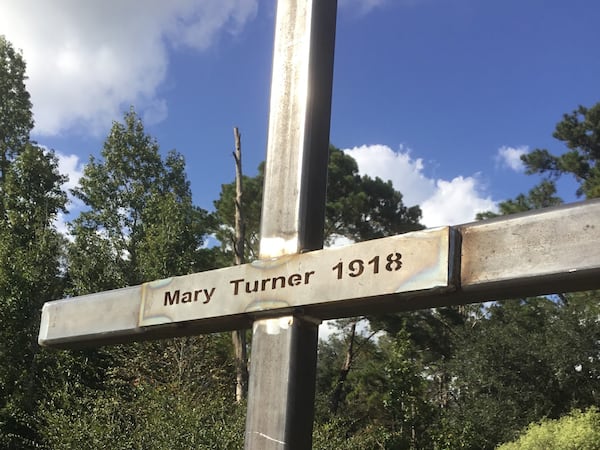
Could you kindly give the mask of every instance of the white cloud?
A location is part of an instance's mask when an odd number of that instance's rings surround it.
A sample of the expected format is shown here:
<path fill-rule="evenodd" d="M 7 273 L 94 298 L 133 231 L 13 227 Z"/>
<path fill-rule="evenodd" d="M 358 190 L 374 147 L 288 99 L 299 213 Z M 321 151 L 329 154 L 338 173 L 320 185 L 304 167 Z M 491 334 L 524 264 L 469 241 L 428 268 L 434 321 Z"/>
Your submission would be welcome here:
<path fill-rule="evenodd" d="M 381 145 L 363 146 L 343 151 L 354 158 L 358 164 L 360 173 L 374 177 L 378 176 L 385 181 L 391 180 L 394 188 L 403 194 L 403 203 L 408 206 L 417 205 L 421 207 L 423 215 L 421 222 L 428 227 L 458 224 L 472 221 L 478 212 L 498 209 L 496 203 L 488 196 L 484 195 L 481 180 L 479 176 L 456 177 L 450 181 L 439 179 L 428 178 L 424 173 L 424 164 L 421 158 L 412 159 L 409 150 L 402 147 L 396 152 L 387 146 Z"/>
<path fill-rule="evenodd" d="M 351 239 L 344 236 L 334 234 L 334 235 L 329 238 L 327 243 L 326 241 L 325 244 L 325 248 L 333 248 L 346 246 L 355 243 L 355 241 Z"/>
<path fill-rule="evenodd" d="M 360 14 L 363 14 L 368 12 L 375 8 L 380 7 L 390 2 L 388 0 L 339 0 L 340 7 L 352 9 Z"/>
<path fill-rule="evenodd" d="M 507 146 L 503 146 L 498 149 L 496 157 L 497 162 L 502 166 L 507 167 L 511 169 L 516 172 L 524 172 L 524 165 L 521 159 L 521 156 L 529 152 L 529 147 L 527 146 L 511 147 Z"/>
<path fill-rule="evenodd" d="M 167 115 L 167 105 L 157 94 L 157 90 L 166 75 L 168 62 L 167 46 L 186 46 L 201 50 L 211 46 L 221 32 L 238 33 L 247 21 L 255 17 L 259 0 L 147 0 L 143 2 L 132 0 L 77 1 L 69 0 L 56 0 L 51 2 L 30 0 L 4 0 L 0 19 L 0 30 L 16 48 L 22 49 L 27 65 L 27 86 L 32 98 L 37 134 L 53 135 L 77 126 L 99 132 L 119 115 L 122 108 L 132 104 L 152 121 L 162 120 Z"/>
<path fill-rule="evenodd" d="M 421 203 L 432 195 L 435 191 L 435 184 L 433 180 L 427 178 L 423 173 L 424 164 L 421 158 L 413 159 L 410 154 L 410 150 L 400 147 L 400 151 L 396 152 L 386 145 L 365 145 L 343 150 L 357 161 L 361 173 L 373 177 L 377 176 L 385 181 L 391 180 L 395 188 L 403 194 L 403 200 L 405 204 L 410 206 Z"/>
<path fill-rule="evenodd" d="M 68 228 L 67 223 L 67 219 L 66 215 L 60 212 L 57 215 L 56 219 L 54 221 L 54 225 L 57 231 L 67 238 L 67 239 L 72 240 Z"/>
<path fill-rule="evenodd" d="M 436 185 L 437 188 L 435 194 L 420 205 L 423 213 L 423 224 L 429 227 L 443 226 L 470 222 L 474 220 L 477 213 L 497 209 L 496 204 L 490 197 L 482 197 L 479 184 L 477 177 L 467 177 L 459 176 L 450 181 L 441 180 L 437 180 Z"/>
<path fill-rule="evenodd" d="M 399 6 L 406 6 L 408 7 L 417 5 L 430 0 L 338 0 L 339 7 L 346 10 L 350 10 L 358 15 L 363 15 L 368 13 L 375 9 L 390 5 Z"/>
<path fill-rule="evenodd" d="M 324 321 L 320 324 L 318 332 L 319 339 L 326 342 L 334 337 L 343 339 L 348 330 L 343 329 L 349 327 L 349 325 L 343 328 L 340 328 L 338 320 L 334 319 Z M 365 318 L 359 318 L 356 324 L 356 332 L 359 336 L 366 337 L 370 336 L 376 340 L 386 332 L 380 331 L 372 336 L 372 331 L 370 326 L 370 322 Z"/>
<path fill-rule="evenodd" d="M 61 175 L 66 175 L 68 178 L 67 182 L 63 184 L 63 189 L 67 191 L 68 197 L 68 203 L 67 207 L 71 213 L 75 210 L 79 210 L 83 206 L 82 202 L 76 199 L 71 195 L 70 190 L 78 186 L 80 179 L 83 175 L 84 165 L 80 160 L 79 156 L 73 154 L 67 155 L 57 151 L 54 152 L 58 160 L 58 170 Z M 67 214 L 59 213 L 55 221 L 55 225 L 58 231 L 70 239 L 71 237 L 68 231 L 67 223 L 68 219 Z"/>
<path fill-rule="evenodd" d="M 74 154 L 66 155 L 59 152 L 55 152 L 56 156 L 58 159 L 58 169 L 61 174 L 68 176 L 68 181 L 63 186 L 64 189 L 68 190 L 78 186 L 81 176 L 82 178 L 84 166 L 81 162 L 79 156 Z"/>

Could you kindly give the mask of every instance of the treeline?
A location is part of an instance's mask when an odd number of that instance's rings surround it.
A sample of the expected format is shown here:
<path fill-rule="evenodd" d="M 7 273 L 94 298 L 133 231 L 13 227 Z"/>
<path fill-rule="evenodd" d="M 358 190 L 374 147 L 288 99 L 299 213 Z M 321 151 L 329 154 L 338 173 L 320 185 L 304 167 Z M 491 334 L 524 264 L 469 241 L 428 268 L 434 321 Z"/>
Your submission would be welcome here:
<path fill-rule="evenodd" d="M 90 158 L 74 195 L 83 209 L 68 225 L 68 239 L 54 227 L 58 214 L 67 210 L 67 196 L 55 153 L 30 141 L 33 120 L 22 55 L 0 36 L 0 376 L 0 449 L 234 449 L 243 447 L 245 403 L 235 401 L 236 365 L 230 334 L 216 334 L 73 351 L 49 351 L 36 345 L 41 306 L 46 301 L 116 288 L 171 276 L 232 265 L 235 184 L 224 185 L 211 213 L 193 204 L 183 156 L 175 151 L 163 153 L 132 108 L 112 126 L 98 158 Z M 338 332 L 319 346 L 314 449 L 490 449 L 516 438 L 524 427 L 543 418 L 555 419 L 600 403 L 600 295 L 593 291 L 337 321 Z M 355 160 L 331 146 L 325 231 L 329 242 L 340 236 L 359 241 L 421 229 L 419 206 L 407 207 L 390 182 L 359 175 Z M 589 198 L 600 196 L 600 108 L 600 104 L 565 115 L 554 136 L 566 144 L 568 151 L 558 157 L 541 148 L 524 157 L 529 173 L 547 173 L 545 181 L 530 192 L 500 205 L 502 215 L 561 203 L 553 181 L 562 174 L 573 174 L 580 185 L 579 195 Z M 263 169 L 254 177 L 245 177 L 243 200 L 246 222 L 247 260 L 254 258 L 257 249 Z M 216 235 L 221 246 L 206 248 L 207 236 Z"/>

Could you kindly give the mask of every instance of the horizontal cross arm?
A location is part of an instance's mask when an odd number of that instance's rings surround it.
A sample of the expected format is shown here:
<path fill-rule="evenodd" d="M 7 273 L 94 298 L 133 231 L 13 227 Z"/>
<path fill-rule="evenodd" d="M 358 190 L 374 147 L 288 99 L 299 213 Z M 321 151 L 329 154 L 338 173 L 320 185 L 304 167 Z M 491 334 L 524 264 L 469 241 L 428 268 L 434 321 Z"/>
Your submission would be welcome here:
<path fill-rule="evenodd" d="M 52 347 L 71 347 L 196 334 L 249 327 L 254 319 L 293 313 L 306 315 L 320 320 L 383 312 L 422 309 L 440 306 L 600 288 L 600 201 L 591 201 L 562 207 L 457 226 L 422 231 L 340 247 L 264 260 L 249 264 L 157 281 L 138 286 L 46 303 L 43 308 L 39 344 Z"/>

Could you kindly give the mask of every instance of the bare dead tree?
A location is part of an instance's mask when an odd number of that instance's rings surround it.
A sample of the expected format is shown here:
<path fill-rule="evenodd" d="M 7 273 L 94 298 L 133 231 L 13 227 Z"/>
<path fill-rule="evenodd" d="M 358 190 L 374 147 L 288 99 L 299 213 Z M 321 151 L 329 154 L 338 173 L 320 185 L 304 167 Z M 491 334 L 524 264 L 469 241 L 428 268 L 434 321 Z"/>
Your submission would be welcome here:
<path fill-rule="evenodd" d="M 368 342 L 377 334 L 379 330 L 372 331 L 369 335 L 362 338 L 358 341 L 357 325 L 364 317 L 357 317 L 350 322 L 350 331 L 347 337 L 347 346 L 344 360 L 339 370 L 335 387 L 330 398 L 330 406 L 332 413 L 337 414 L 338 410 L 346 395 L 346 383 L 348 376 L 357 356 Z"/>
<path fill-rule="evenodd" d="M 235 150 L 233 154 L 235 162 L 236 170 L 235 225 L 234 249 L 235 265 L 240 265 L 245 263 L 244 253 L 245 233 L 245 223 L 242 205 L 242 192 L 243 192 L 242 179 L 241 134 L 236 126 L 234 130 Z M 246 330 L 237 330 L 232 332 L 232 339 L 235 356 L 236 378 L 236 401 L 241 402 L 247 394 L 248 380 L 247 347 Z"/>

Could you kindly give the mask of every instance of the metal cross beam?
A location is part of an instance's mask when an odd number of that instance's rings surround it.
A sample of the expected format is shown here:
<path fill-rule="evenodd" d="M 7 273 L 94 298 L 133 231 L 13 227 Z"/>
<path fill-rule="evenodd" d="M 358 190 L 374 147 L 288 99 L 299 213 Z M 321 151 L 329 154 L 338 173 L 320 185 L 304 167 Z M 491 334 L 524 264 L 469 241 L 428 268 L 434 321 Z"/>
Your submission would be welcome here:
<path fill-rule="evenodd" d="M 68 348 L 232 330 L 252 324 L 255 319 L 277 317 L 299 311 L 318 320 L 347 317 L 368 313 L 423 309 L 450 304 L 459 304 L 600 288 L 600 199 L 452 227 L 422 231 L 335 248 L 285 256 L 233 267 L 151 282 L 143 285 L 49 302 L 43 306 L 39 343 L 47 347 Z M 388 255 L 393 257 L 400 252 L 402 265 L 397 271 L 394 262 L 387 271 Z"/>
<path fill-rule="evenodd" d="M 267 265 L 272 258 L 287 257 L 323 247 L 329 138 L 337 0 L 279 0 L 277 6 L 269 123 L 259 258 Z M 275 319 L 256 320 L 253 325 L 253 333 L 246 422 L 245 448 L 258 450 L 292 448 L 311 449 L 315 393 L 318 328 L 320 322 L 297 311 L 290 310 L 291 315 Z M 250 290 L 243 281 L 244 291 L 261 290 L 287 290 L 295 300 L 317 298 L 318 293 L 292 292 L 295 288 L 310 285 L 311 269 L 300 269 L 287 276 L 286 288 L 277 277 L 264 277 L 250 282 Z M 281 305 L 282 300 L 275 295 L 272 301 Z"/>

